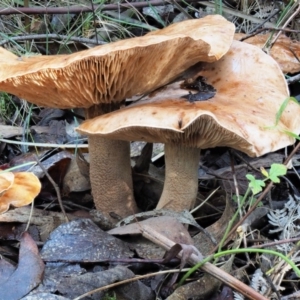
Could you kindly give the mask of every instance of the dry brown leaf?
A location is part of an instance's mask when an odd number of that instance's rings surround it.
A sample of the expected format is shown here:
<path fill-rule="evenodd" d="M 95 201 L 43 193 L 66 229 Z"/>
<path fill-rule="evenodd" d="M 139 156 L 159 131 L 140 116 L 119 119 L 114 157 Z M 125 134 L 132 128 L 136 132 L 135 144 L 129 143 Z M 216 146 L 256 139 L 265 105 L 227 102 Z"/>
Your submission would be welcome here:
<path fill-rule="evenodd" d="M 0 213 L 4 213 L 8 210 L 10 205 L 12 205 L 15 207 L 19 207 L 24 206 L 30 204 L 39 193 L 41 189 L 41 184 L 39 180 L 33 173 L 27 172 L 19 172 L 14 174 L 14 179 L 13 183 L 0 197 Z"/>
<path fill-rule="evenodd" d="M 300 42 L 291 40 L 290 38 L 284 35 L 280 35 L 279 37 L 273 45 L 269 53 L 277 62 L 280 66 L 282 71 L 285 73 L 296 73 L 300 71 L 300 61 L 299 63 L 300 55 Z M 270 36 L 270 34 L 264 34 L 262 35 L 257 35 L 246 39 L 244 42 L 254 45 L 260 48 L 264 47 Z M 237 40 L 244 38 L 247 34 L 237 33 L 234 38 Z"/>
<path fill-rule="evenodd" d="M 77 219 L 70 222 L 62 224 L 51 233 L 47 242 L 45 243 L 41 252 L 42 257 L 45 262 L 53 261 L 94 262 L 106 261 L 111 259 L 132 257 L 132 253 L 127 244 L 100 229 L 98 226 L 89 219 Z"/>
<path fill-rule="evenodd" d="M 126 235 L 131 234 L 129 235 L 141 234 L 141 225 L 147 225 L 158 232 L 164 235 L 176 243 L 193 244 L 193 241 L 185 227 L 179 222 L 176 218 L 168 216 L 162 216 L 156 217 L 151 218 L 135 223 L 120 227 L 117 227 L 107 232 L 113 235 Z"/>
<path fill-rule="evenodd" d="M 65 176 L 63 179 L 63 194 L 67 194 L 71 192 L 79 192 L 86 191 L 90 189 L 91 189 L 90 182 L 90 178 L 83 175 L 83 172 L 87 169 L 87 171 L 89 170 L 89 166 L 87 164 L 87 168 L 85 168 L 78 164 L 79 159 L 77 159 L 77 155 L 75 159 L 74 157 L 71 161 Z M 84 156 L 88 159 L 88 155 Z M 82 162 L 82 160 L 79 161 Z"/>
<path fill-rule="evenodd" d="M 39 285 L 42 280 L 44 271 L 44 264 L 40 257 L 38 248 L 31 236 L 25 231 L 20 241 L 20 247 L 18 267 L 5 279 L 1 278 L 0 289 L 0 299 L 5 299 L 16 300 L 20 299 L 27 294 L 34 288 Z"/>
<path fill-rule="evenodd" d="M 137 223 L 135 223 L 123 226 L 117 227 L 107 232 L 113 235 L 120 235 L 124 236 L 123 240 L 128 241 L 139 257 L 150 259 L 154 259 L 163 256 L 165 251 L 162 249 L 157 247 L 152 243 L 151 243 L 140 236 L 142 227 L 143 225 L 147 225 L 154 230 L 167 237 L 173 241 L 177 243 L 183 244 L 193 244 L 193 241 L 188 231 L 181 222 L 185 223 L 183 219 L 185 218 L 177 214 L 175 212 L 173 216 L 165 216 L 163 215 L 155 217 L 151 217 L 145 220 L 139 221 L 139 217 L 136 218 Z M 131 236 L 127 239 L 128 235 Z"/>
<path fill-rule="evenodd" d="M 0 125 L 1 138 L 3 138 L 5 139 L 20 135 L 22 135 L 24 132 L 24 128 L 22 127 L 6 125 Z M 25 132 L 28 132 L 26 129 Z"/>

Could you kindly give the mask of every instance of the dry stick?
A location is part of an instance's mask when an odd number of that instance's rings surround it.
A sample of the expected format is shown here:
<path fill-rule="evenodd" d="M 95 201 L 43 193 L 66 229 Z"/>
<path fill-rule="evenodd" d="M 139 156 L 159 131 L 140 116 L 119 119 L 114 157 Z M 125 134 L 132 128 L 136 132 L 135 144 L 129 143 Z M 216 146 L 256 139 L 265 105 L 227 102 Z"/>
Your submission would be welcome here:
<path fill-rule="evenodd" d="M 59 144 L 43 143 L 29 142 L 15 141 L 7 139 L 1 139 L 0 137 L 0 142 L 3 142 L 9 144 L 21 145 L 25 145 L 35 147 L 44 147 L 53 148 L 62 149 L 71 148 L 69 149 L 78 148 L 88 148 L 88 145 L 86 144 Z M 85 137 L 84 139 L 80 139 L 80 141 L 85 141 L 86 139 Z"/>
<path fill-rule="evenodd" d="M 228 284 L 229 279 L 236 283 L 239 290 L 242 294 L 244 290 L 240 291 L 240 289 L 245 287 L 247 297 L 254 300 L 258 299 L 259 300 L 267 300 L 267 299 L 255 291 L 251 288 L 247 286 L 222 270 L 209 263 L 207 263 L 200 268 L 204 271 L 206 271 L 210 274 L 221 280 L 225 278 L 224 282 Z M 74 300 L 79 300 L 94 293 L 109 289 L 115 287 L 128 283 L 142 279 L 158 275 L 165 274 L 181 272 L 185 272 L 189 270 L 188 268 L 180 270 L 171 270 L 161 271 L 144 275 L 138 276 L 108 285 L 95 289 L 80 296 L 73 299 Z M 167 243 L 165 240 L 165 237 L 155 232 L 155 236 L 154 241 L 157 244 L 161 237 L 163 238 L 164 242 L 158 244 L 167 250 L 171 248 L 168 244 L 174 243 L 167 239 Z M 153 235 L 153 230 L 148 226 L 143 225 L 143 227 L 141 230 L 144 237 L 152 241 Z M 213 272 L 205 270 L 211 268 L 206 265 L 212 265 Z M 211 274 L 215 272 L 217 274 L 221 274 L 222 276 L 217 277 L 217 275 Z M 198 258 L 195 254 L 196 262 L 198 262 Z M 235 284 L 233 288 L 236 288 Z M 194 255 L 191 256 L 194 257 Z"/>
<path fill-rule="evenodd" d="M 34 205 L 34 199 L 31 204 L 30 213 L 29 215 L 27 224 L 24 231 L 26 231 L 24 232 L 28 231 L 31 221 L 33 213 Z"/>
<path fill-rule="evenodd" d="M 250 248 L 260 249 L 261 248 L 273 247 L 280 244 L 290 243 L 294 242 L 298 242 L 300 241 L 300 237 L 296 237 L 298 238 L 293 238 L 282 240 L 277 241 L 268 243 L 266 243 L 258 245 L 251 246 Z M 253 240 L 248 240 L 246 241 L 250 242 Z"/>
<path fill-rule="evenodd" d="M 59 188 L 58 186 L 49 174 L 42 164 L 36 154 L 35 157 L 35 158 L 39 166 L 43 171 L 46 176 L 53 186 L 56 192 L 59 205 L 63 214 L 65 218 L 66 222 L 69 222 L 69 220 L 67 216 L 64 208 L 63 205 L 61 197 Z"/>
<path fill-rule="evenodd" d="M 284 28 L 287 27 L 287 26 L 293 18 L 297 16 L 299 14 L 300 10 L 300 4 L 299 4 L 297 9 L 288 19 L 282 27 Z M 273 39 L 271 43 L 272 46 L 276 41 L 280 35 L 281 33 L 281 31 L 279 31 Z"/>
<path fill-rule="evenodd" d="M 298 74 L 294 76 L 287 79 L 286 80 L 288 84 L 291 84 L 300 80 L 300 74 Z"/>
<path fill-rule="evenodd" d="M 247 298 L 255 300 L 268 300 L 264 296 L 260 294 L 253 289 L 221 269 L 210 263 L 206 263 L 201 267 L 201 271 L 202 270 L 216 278 L 234 289 L 247 297 Z M 159 245 L 166 250 L 168 250 L 174 246 L 175 242 L 172 241 L 154 230 L 150 226 L 142 225 L 142 235 L 154 243 Z M 192 255 L 188 258 L 188 262 L 192 265 L 194 265 L 200 262 L 199 257 L 195 254 L 190 254 Z M 178 255 L 178 257 L 182 257 L 182 250 Z"/>
<path fill-rule="evenodd" d="M 25 8 L 27 7 L 19 8 L 0 8 L 0 15 L 21 14 L 68 14 L 70 13 L 77 14 L 85 12 L 92 12 L 94 8 L 86 6 L 72 6 L 70 7 L 33 7 Z M 138 8 L 148 7 L 150 5 L 155 6 L 164 5 L 169 2 L 162 0 L 151 0 L 153 1 L 148 1 L 128 3 L 122 3 L 115 5 L 116 4 L 99 5 L 95 5 L 94 10 L 101 9 L 101 11 L 110 10 L 118 10 L 120 7 L 125 8 L 129 8 L 133 7 Z M 196 0 L 186 0 L 178 2 L 185 2 L 189 3 L 200 2 Z"/>
<path fill-rule="evenodd" d="M 262 19 L 257 18 L 251 15 L 242 13 L 242 12 L 233 9 L 222 7 L 223 13 L 224 13 L 236 16 L 237 17 L 245 19 L 253 22 L 258 23 L 262 22 Z M 215 8 L 215 4 L 208 1 L 202 1 L 198 4 L 204 5 L 210 8 Z M 272 28 L 275 28 L 276 26 L 276 25 L 270 22 L 267 22 L 266 25 Z"/>
<path fill-rule="evenodd" d="M 98 45 L 98 38 L 96 26 L 96 20 L 95 9 L 94 5 L 93 0 L 90 0 L 92 10 L 93 20 L 94 24 L 93 24 L 95 32 L 95 35 L 97 43 Z"/>
<path fill-rule="evenodd" d="M 187 17 L 189 19 L 193 19 L 193 17 L 183 8 L 178 4 L 176 0 L 170 0 L 170 3 L 174 5 L 179 11 L 185 15 L 185 17 Z"/>
<path fill-rule="evenodd" d="M 248 34 L 251 35 L 251 34 L 255 35 L 255 32 L 266 23 L 277 14 L 278 14 L 280 10 L 279 9 L 275 9 L 275 11 L 271 14 L 262 22 L 252 29 Z"/>
<path fill-rule="evenodd" d="M 203 200 L 199 200 L 202 202 L 199 205 L 191 210 L 190 209 L 190 214 L 192 214 L 198 210 L 205 204 L 209 205 L 210 204 L 206 202 L 220 189 L 220 186 L 218 187 L 210 193 L 208 197 L 206 197 L 206 199 L 202 201 Z M 221 213 L 221 210 L 217 209 L 214 209 L 218 212 Z M 210 206 L 213 208 L 214 208 L 211 204 Z"/>
<path fill-rule="evenodd" d="M 249 38 L 259 34 L 260 33 L 267 30 L 277 31 L 281 31 L 293 33 L 299 33 L 300 31 L 300 30 L 296 30 L 285 28 L 280 27 L 280 28 L 265 27 L 263 28 L 257 29 L 254 33 L 248 34 L 242 38 L 240 39 L 239 40 L 239 41 L 243 41 Z"/>
<path fill-rule="evenodd" d="M 296 30 L 287 28 L 281 28 L 283 27 L 276 28 L 264 27 L 264 30 L 268 30 L 281 31 L 292 33 L 299 33 L 300 31 L 300 30 Z"/>
<path fill-rule="evenodd" d="M 237 199 L 239 213 L 240 215 L 241 218 L 242 216 L 242 208 L 240 202 L 240 198 L 239 189 L 236 176 L 234 163 L 233 160 L 233 155 L 232 151 L 229 151 L 230 159 L 231 168 L 232 176 L 234 184 L 235 191 Z"/>
<path fill-rule="evenodd" d="M 236 232 L 236 230 L 244 221 L 255 209 L 257 206 L 271 189 L 273 185 L 273 182 L 271 181 L 264 190 L 260 196 L 256 201 L 251 208 L 244 216 L 230 231 L 228 235 L 228 236 L 224 242 L 224 246 L 225 245 L 229 237 Z M 286 159 L 284 162 L 284 165 L 287 165 L 292 158 L 295 154 L 300 148 L 300 141 L 291 153 Z M 218 249 L 219 247 L 219 243 L 211 252 L 211 253 L 215 253 Z"/>
<path fill-rule="evenodd" d="M 85 297 L 95 293 L 98 292 L 122 285 L 128 283 L 133 282 L 138 280 L 147 278 L 159 275 L 167 274 L 171 273 L 186 272 L 190 269 L 187 268 L 186 269 L 182 269 L 181 271 L 177 269 L 175 270 L 169 270 L 161 271 L 153 273 L 142 275 L 136 276 L 132 278 L 127 279 L 122 281 L 113 283 L 99 288 L 93 290 L 81 295 L 80 296 L 73 299 L 74 300 L 79 300 L 85 298 Z"/>
<path fill-rule="evenodd" d="M 66 40 L 67 42 L 72 41 L 82 43 L 101 45 L 106 44 L 106 42 L 102 41 L 98 41 L 94 39 L 83 38 L 79 37 L 71 37 L 66 35 L 54 34 L 29 34 L 31 35 L 26 35 L 20 36 L 10 37 L 7 39 L 3 40 L 0 42 L 0 46 L 1 46 L 8 43 L 12 41 L 21 41 L 28 40 L 45 39 L 49 39 Z"/>
<path fill-rule="evenodd" d="M 25 16 L 24 19 L 25 26 L 25 30 L 29 33 L 30 33 L 30 20 L 28 16 Z M 24 0 L 24 7 L 29 8 L 29 0 Z"/>

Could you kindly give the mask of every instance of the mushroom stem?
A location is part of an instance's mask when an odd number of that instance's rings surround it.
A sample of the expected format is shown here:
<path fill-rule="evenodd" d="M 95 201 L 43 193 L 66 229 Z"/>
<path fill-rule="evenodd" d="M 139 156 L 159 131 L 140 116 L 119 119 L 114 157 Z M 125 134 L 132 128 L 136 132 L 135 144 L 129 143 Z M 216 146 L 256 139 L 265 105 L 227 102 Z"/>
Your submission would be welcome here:
<path fill-rule="evenodd" d="M 110 139 L 105 138 L 98 136 L 89 135 L 88 138 L 90 158 L 90 179 L 93 198 L 96 208 L 114 223 L 115 223 L 119 220 L 111 218 L 111 212 L 123 218 L 138 212 L 138 210 L 133 193 L 132 172 L 130 160 L 130 142 Z M 109 112 L 116 110 L 120 108 L 120 103 L 111 103 L 109 104 L 95 105 L 85 110 L 86 119 L 91 119 Z"/>
<path fill-rule="evenodd" d="M 105 215 L 111 219 L 109 213 L 112 212 L 122 217 L 126 217 L 135 213 L 138 211 L 134 198 L 133 193 L 132 179 L 130 159 L 130 146 L 129 142 L 109 139 L 91 135 L 88 139 L 89 141 L 90 163 L 90 178 L 94 202 L 97 210 L 101 211 Z"/>
<path fill-rule="evenodd" d="M 156 209 L 168 209 L 176 211 L 180 211 L 185 209 L 189 209 L 195 204 L 198 188 L 198 168 L 200 156 L 200 150 L 196 148 L 191 148 L 173 144 L 165 144 L 165 158 L 166 170 L 165 181 L 163 191 Z"/>

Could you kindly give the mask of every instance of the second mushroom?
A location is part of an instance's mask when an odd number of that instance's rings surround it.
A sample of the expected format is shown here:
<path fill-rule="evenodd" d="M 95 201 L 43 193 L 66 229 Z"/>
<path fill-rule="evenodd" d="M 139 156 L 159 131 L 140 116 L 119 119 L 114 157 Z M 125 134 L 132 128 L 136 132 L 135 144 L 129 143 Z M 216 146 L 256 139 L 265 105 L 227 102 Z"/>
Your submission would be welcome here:
<path fill-rule="evenodd" d="M 241 151 L 251 156 L 259 156 L 294 143 L 294 139 L 283 131 L 289 131 L 299 134 L 300 130 L 300 106 L 292 102 L 288 104 L 281 117 L 276 129 L 266 128 L 274 125 L 277 112 L 285 99 L 290 96 L 285 79 L 277 63 L 269 56 L 257 47 L 240 42 L 234 41 L 228 53 L 219 61 L 212 63 L 201 63 L 186 72 L 185 80 L 173 83 L 161 89 L 137 103 L 126 108 L 85 122 L 77 129 L 81 133 L 96 136 L 126 140 L 136 140 L 165 143 L 166 177 L 163 192 L 158 204 L 157 208 L 166 208 L 178 211 L 191 208 L 195 202 L 198 184 L 198 168 L 200 153 L 199 148 L 208 148 L 222 146 L 227 146 Z"/>

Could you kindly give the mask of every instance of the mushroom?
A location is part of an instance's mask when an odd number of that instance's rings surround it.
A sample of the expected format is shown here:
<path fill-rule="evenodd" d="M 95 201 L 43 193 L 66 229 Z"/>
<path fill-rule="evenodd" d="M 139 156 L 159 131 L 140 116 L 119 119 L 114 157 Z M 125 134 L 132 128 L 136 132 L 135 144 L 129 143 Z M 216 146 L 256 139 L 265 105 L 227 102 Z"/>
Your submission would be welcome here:
<path fill-rule="evenodd" d="M 18 172 L 14 173 L 10 172 L 0 172 L 0 214 L 5 213 L 9 209 L 10 205 L 17 207 L 21 207 L 30 204 L 34 199 L 40 192 L 41 188 L 41 183 L 37 177 L 33 173 L 29 172 Z"/>
<path fill-rule="evenodd" d="M 289 102 L 280 119 L 278 125 L 275 129 L 266 128 L 275 124 L 276 114 L 284 100 L 290 96 L 285 79 L 277 63 L 269 56 L 257 47 L 242 42 L 234 41 L 228 53 L 219 61 L 212 63 L 200 63 L 187 72 L 186 80 L 173 83 L 154 92 L 145 99 L 118 111 L 82 123 L 77 130 L 83 134 L 126 140 L 136 140 L 165 143 L 166 177 L 163 192 L 157 207 L 175 210 L 190 209 L 195 202 L 198 184 L 198 166 L 200 153 L 199 148 L 208 148 L 220 146 L 227 146 L 241 151 L 251 156 L 259 156 L 294 143 L 294 138 L 286 134 L 285 129 L 298 134 L 300 130 L 300 106 L 293 102 Z M 205 101 L 200 99 L 205 93 L 200 85 L 202 80 L 202 85 L 213 86 L 214 90 Z"/>
<path fill-rule="evenodd" d="M 222 17 L 214 14 L 201 19 L 184 21 L 141 37 L 124 40 L 68 55 L 40 56 L 26 58 L 14 56 L 4 49 L 0 50 L 0 89 L 18 96 L 38 105 L 59 108 L 70 108 L 81 107 L 85 108 L 87 119 L 115 110 L 120 108 L 124 99 L 133 95 L 147 93 L 170 82 L 185 70 L 200 60 L 215 61 L 224 55 L 228 50 L 233 39 L 234 31 L 234 25 Z M 93 196 L 96 208 L 108 216 L 112 211 L 122 217 L 135 213 L 137 209 L 133 196 L 129 148 L 129 142 L 109 139 L 97 136 L 89 136 L 90 166 L 90 176 Z"/>

